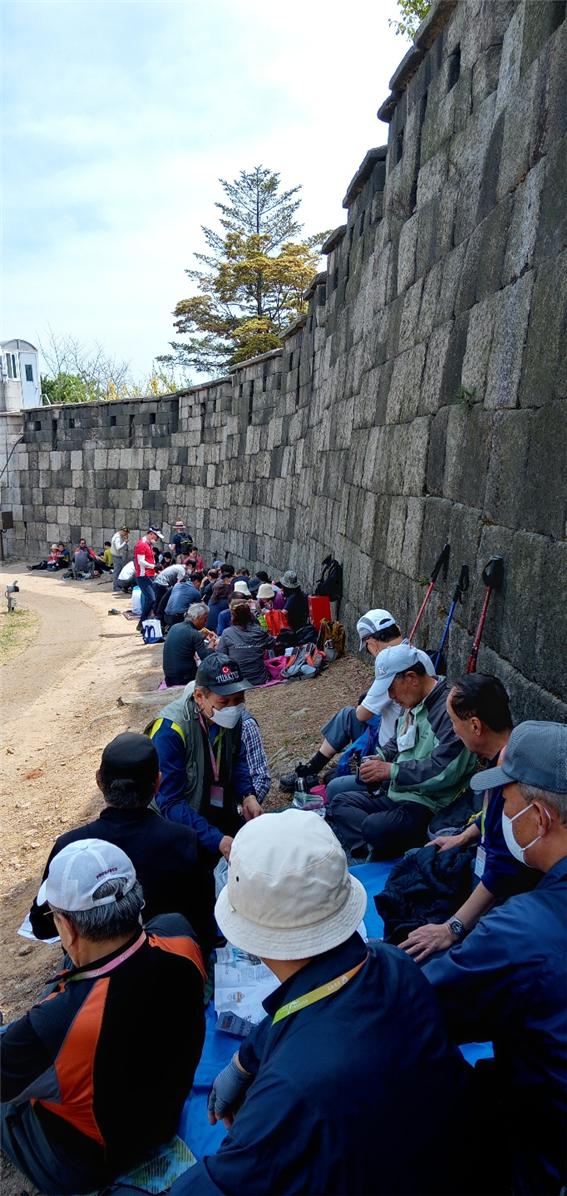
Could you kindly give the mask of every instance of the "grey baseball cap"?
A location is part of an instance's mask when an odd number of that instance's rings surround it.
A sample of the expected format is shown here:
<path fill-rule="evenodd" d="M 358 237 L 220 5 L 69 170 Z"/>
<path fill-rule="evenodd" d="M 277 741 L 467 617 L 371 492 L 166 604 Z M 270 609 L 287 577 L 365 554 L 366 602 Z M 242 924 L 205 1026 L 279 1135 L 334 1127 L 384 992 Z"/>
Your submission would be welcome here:
<path fill-rule="evenodd" d="M 379 608 L 368 610 L 358 621 L 356 627 L 357 632 L 359 636 L 359 642 L 360 649 L 361 651 L 366 640 L 381 631 L 396 625 L 396 621 L 392 614 L 385 609 Z"/>
<path fill-rule="evenodd" d="M 472 790 L 480 791 L 519 782 L 553 793 L 567 793 L 567 726 L 554 722 L 530 720 L 519 724 L 512 732 L 501 765 L 475 774 L 470 780 Z"/>

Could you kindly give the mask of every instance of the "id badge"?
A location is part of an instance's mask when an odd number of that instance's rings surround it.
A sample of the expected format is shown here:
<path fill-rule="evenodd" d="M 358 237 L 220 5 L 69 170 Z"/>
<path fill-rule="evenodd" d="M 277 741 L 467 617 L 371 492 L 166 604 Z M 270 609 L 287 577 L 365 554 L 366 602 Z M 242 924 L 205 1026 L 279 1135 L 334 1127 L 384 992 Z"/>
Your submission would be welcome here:
<path fill-rule="evenodd" d="M 485 870 L 486 858 L 486 849 L 480 844 L 477 849 L 474 868 L 474 872 L 478 879 L 482 879 Z"/>
<path fill-rule="evenodd" d="M 212 785 L 210 791 L 210 803 L 213 808 L 222 809 L 224 804 L 224 790 L 222 786 L 216 785 Z"/>

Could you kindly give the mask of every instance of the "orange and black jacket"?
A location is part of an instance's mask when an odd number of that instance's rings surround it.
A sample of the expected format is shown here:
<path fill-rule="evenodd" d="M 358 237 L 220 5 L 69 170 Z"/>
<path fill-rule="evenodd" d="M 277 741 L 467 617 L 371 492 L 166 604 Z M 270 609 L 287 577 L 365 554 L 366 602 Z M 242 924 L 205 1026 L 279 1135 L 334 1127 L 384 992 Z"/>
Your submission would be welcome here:
<path fill-rule="evenodd" d="M 92 1160 L 93 1176 L 118 1173 L 175 1132 L 183 1103 L 189 1094 L 204 1040 L 203 984 L 205 972 L 201 955 L 188 922 L 177 913 L 155 917 L 120 950 L 89 965 L 59 973 L 35 1006 L 23 1017 L 9 1026 L 2 1038 L 1 1085 L 3 1101 L 30 1102 L 49 1141 L 64 1155 Z"/>

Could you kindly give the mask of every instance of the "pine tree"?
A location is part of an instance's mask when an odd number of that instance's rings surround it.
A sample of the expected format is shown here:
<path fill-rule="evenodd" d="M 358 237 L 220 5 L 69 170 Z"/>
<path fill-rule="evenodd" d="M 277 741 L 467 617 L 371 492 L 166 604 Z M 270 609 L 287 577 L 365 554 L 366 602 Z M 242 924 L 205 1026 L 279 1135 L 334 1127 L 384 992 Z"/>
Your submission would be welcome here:
<path fill-rule="evenodd" d="M 232 182 L 220 179 L 226 200 L 215 204 L 220 213 L 220 232 L 206 226 L 202 229 L 208 252 L 194 254 L 199 267 L 185 271 L 200 293 L 178 303 L 174 312 L 176 332 L 188 335 L 188 340 L 171 342 L 176 355 L 159 359 L 211 374 L 222 373 L 228 366 L 278 347 L 285 327 L 304 311 L 303 293 L 317 269 L 318 257 L 314 247 L 322 241 L 324 233 L 304 241 L 297 240 L 302 227 L 296 219 L 301 187 L 281 192 L 279 174 L 259 166 L 248 172 L 244 171 Z"/>

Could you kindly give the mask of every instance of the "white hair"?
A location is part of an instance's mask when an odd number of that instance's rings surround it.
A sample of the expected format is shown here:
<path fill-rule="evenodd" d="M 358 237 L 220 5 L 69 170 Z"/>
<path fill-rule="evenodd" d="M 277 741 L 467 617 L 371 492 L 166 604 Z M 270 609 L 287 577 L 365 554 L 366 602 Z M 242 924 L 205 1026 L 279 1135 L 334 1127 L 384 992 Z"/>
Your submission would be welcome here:
<path fill-rule="evenodd" d="M 202 602 L 195 602 L 188 607 L 185 616 L 186 621 L 193 623 L 206 616 L 208 616 L 208 607 L 206 603 Z"/>

